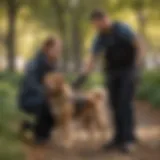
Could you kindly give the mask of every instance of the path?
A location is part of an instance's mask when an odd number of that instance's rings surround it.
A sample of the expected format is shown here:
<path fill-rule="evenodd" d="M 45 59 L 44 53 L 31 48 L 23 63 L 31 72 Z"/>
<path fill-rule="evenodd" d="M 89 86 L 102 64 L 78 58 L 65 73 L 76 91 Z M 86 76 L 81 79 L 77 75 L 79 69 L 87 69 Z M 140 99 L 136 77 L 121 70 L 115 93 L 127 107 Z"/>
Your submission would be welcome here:
<path fill-rule="evenodd" d="M 107 153 L 100 151 L 100 147 L 103 143 L 102 141 L 96 142 L 77 142 L 75 148 L 70 151 L 65 151 L 59 150 L 56 148 L 52 146 L 40 147 L 29 147 L 25 146 L 25 151 L 27 158 L 27 160 L 108 160 L 160 160 L 160 111 L 155 110 L 148 104 L 144 102 L 136 102 L 136 106 L 137 134 L 140 141 L 135 152 L 130 155 L 123 155 L 117 152 L 117 151 L 109 153 Z M 108 126 L 107 133 L 109 138 L 109 136 L 110 136 L 113 128 Z"/>

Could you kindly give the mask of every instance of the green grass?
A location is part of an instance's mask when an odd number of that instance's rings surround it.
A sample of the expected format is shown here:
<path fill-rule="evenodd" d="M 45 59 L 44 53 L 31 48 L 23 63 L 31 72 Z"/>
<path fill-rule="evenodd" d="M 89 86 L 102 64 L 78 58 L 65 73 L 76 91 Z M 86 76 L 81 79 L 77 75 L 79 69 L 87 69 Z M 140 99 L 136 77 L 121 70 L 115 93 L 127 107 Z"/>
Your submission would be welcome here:
<path fill-rule="evenodd" d="M 22 149 L 22 145 L 18 138 L 18 130 L 21 118 L 21 114 L 19 113 L 18 108 L 16 102 L 17 88 L 19 81 L 19 76 L 14 74 L 10 74 L 2 73 L 0 76 L 1 81 L 0 82 L 0 118 L 1 116 L 0 123 L 0 160 L 14 160 L 12 159 L 19 160 L 23 160 L 24 158 L 23 152 Z"/>
<path fill-rule="evenodd" d="M 156 71 L 152 71 L 144 72 L 144 75 L 143 73 L 142 78 L 138 88 L 138 91 L 136 97 L 137 95 L 137 99 L 144 100 L 146 100 L 150 102 L 154 107 L 159 108 L 160 108 L 160 71 L 158 70 L 154 70 Z"/>

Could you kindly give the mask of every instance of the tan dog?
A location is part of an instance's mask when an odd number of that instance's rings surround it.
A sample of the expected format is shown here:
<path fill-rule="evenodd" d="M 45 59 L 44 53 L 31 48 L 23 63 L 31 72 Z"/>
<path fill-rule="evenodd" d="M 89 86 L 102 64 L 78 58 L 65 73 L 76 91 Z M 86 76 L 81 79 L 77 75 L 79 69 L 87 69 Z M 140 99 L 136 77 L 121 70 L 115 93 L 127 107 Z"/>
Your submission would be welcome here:
<path fill-rule="evenodd" d="M 70 127 L 72 123 L 74 118 L 82 124 L 82 126 L 86 128 L 89 132 L 95 130 L 99 131 L 101 132 L 105 130 L 106 125 L 104 106 L 104 91 L 101 89 L 95 89 L 86 93 L 83 94 L 82 103 L 80 107 L 80 110 L 77 111 L 77 106 L 76 99 L 81 99 L 81 95 L 74 96 L 71 87 L 66 83 L 62 74 L 60 73 L 50 73 L 48 74 L 47 74 L 44 81 L 46 89 L 47 89 L 48 96 L 48 100 L 51 105 L 51 110 L 53 114 L 54 117 L 56 117 L 57 126 L 62 130 L 62 133 L 64 133 L 63 137 L 68 141 L 72 137 L 71 133 L 72 131 L 71 127 Z"/>
<path fill-rule="evenodd" d="M 52 113 L 56 120 L 57 127 L 63 132 L 60 133 L 63 133 L 63 137 L 67 143 L 71 137 L 71 130 L 70 126 L 72 122 L 73 112 L 73 105 L 71 100 L 72 96 L 72 92 L 70 88 L 66 83 L 62 74 L 60 73 L 50 73 L 48 74 L 47 74 L 44 80 L 45 88 L 46 86 L 48 96 L 48 100 L 50 104 Z"/>
<path fill-rule="evenodd" d="M 79 114 L 79 121 L 83 121 L 82 122 L 84 126 L 87 130 L 92 132 L 96 131 L 100 132 L 104 132 L 106 128 L 106 118 L 104 106 L 105 92 L 101 89 L 93 89 L 93 90 L 88 92 L 85 94 L 83 107 Z"/>

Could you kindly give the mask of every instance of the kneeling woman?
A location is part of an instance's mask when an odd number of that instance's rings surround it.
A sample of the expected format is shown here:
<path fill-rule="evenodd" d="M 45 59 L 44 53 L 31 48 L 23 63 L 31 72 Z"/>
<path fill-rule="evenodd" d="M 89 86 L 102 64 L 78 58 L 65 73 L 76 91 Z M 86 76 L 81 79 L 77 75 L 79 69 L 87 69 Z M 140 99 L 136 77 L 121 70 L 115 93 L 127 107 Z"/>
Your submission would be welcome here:
<path fill-rule="evenodd" d="M 36 143 L 40 143 L 44 142 L 49 138 L 52 127 L 54 127 L 54 120 L 50 112 L 44 87 L 43 80 L 45 76 L 48 72 L 56 72 L 57 70 L 57 62 L 61 52 L 61 44 L 60 40 L 53 38 L 48 38 L 44 43 L 42 47 L 38 53 L 35 56 L 27 65 L 23 81 L 20 90 L 19 99 L 19 103 L 20 109 L 29 114 L 35 115 L 36 117 L 36 121 L 35 125 L 32 125 L 26 122 L 23 123 L 22 127 L 23 129 L 27 129 L 32 128 L 34 132 L 35 137 L 35 141 Z"/>

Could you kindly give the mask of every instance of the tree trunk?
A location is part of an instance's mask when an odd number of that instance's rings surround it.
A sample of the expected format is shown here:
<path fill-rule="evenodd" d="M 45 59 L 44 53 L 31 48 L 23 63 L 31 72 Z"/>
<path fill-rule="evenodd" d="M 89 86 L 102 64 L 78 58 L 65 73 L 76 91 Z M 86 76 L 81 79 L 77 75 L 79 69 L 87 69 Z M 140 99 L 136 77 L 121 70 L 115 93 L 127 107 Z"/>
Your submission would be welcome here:
<path fill-rule="evenodd" d="M 148 37 L 147 36 L 146 32 L 147 20 L 145 15 L 143 9 L 139 9 L 136 14 L 137 14 L 137 18 L 138 28 L 139 34 L 140 34 L 143 41 L 145 45 L 147 50 L 150 50 L 151 48 Z"/>
<path fill-rule="evenodd" d="M 7 45 L 8 61 L 8 70 L 12 72 L 15 71 L 15 38 L 16 22 L 17 9 L 16 2 L 13 0 L 10 0 L 6 1 L 7 5 L 8 21 L 8 31 L 7 38 L 7 42 L 6 46 Z"/>
<path fill-rule="evenodd" d="M 66 22 L 62 14 L 61 16 L 59 13 L 58 26 L 59 30 L 61 38 L 62 38 L 63 48 L 61 59 L 62 63 L 62 69 L 64 72 L 67 71 L 68 65 L 68 57 L 69 53 L 68 40 L 67 31 L 68 33 L 68 27 Z"/>
<path fill-rule="evenodd" d="M 138 28 L 139 32 L 143 37 L 144 39 L 146 36 L 146 31 L 145 33 L 146 25 L 146 18 L 144 14 L 143 10 L 138 10 L 137 12 L 137 16 Z"/>
<path fill-rule="evenodd" d="M 64 72 L 67 71 L 68 67 L 68 59 L 69 51 L 68 42 L 67 44 L 68 40 L 67 36 L 66 31 L 63 32 L 61 32 L 61 34 L 63 45 L 62 61 L 62 69 Z"/>
<path fill-rule="evenodd" d="M 68 65 L 68 57 L 69 53 L 68 40 L 68 24 L 66 18 L 67 11 L 65 7 L 59 2 L 61 1 L 55 0 L 51 1 L 53 2 L 53 6 L 55 9 L 55 14 L 57 14 L 58 29 L 59 29 L 63 44 L 63 51 L 61 59 L 62 57 L 62 69 L 64 72 L 67 71 Z"/>
<path fill-rule="evenodd" d="M 79 19 L 77 22 L 76 16 L 75 18 L 73 14 L 72 25 L 72 33 L 71 31 L 72 37 L 72 49 L 74 64 L 75 67 L 73 68 L 75 68 L 74 71 L 79 72 L 81 68 L 81 59 L 82 55 L 81 57 L 82 47 L 81 36 L 81 32 L 79 24 Z"/>

